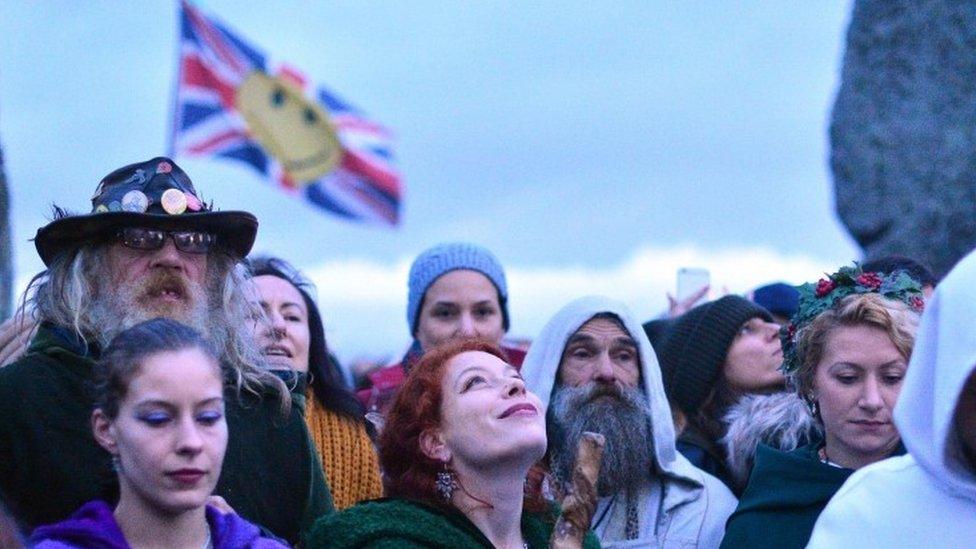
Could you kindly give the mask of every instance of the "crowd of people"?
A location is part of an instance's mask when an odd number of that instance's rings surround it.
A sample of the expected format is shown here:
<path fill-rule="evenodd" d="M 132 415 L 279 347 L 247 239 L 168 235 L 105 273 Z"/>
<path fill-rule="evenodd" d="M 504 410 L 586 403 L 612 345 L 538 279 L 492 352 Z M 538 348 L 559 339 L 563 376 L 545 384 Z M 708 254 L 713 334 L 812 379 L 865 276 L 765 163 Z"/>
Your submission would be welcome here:
<path fill-rule="evenodd" d="M 368 373 L 363 387 L 349 387 L 328 345 L 314 284 L 282 258 L 250 255 L 259 222 L 248 212 L 220 211 L 201 201 L 190 178 L 171 160 L 161 157 L 116 169 L 97 185 L 90 213 L 76 214 L 56 208 L 53 221 L 38 230 L 34 243 L 46 269 L 32 280 L 19 313 L 0 329 L 0 545 L 48 548 L 121 547 L 662 547 L 963 547 L 976 538 L 976 339 L 976 253 L 965 258 L 941 281 L 911 259 L 896 257 L 847 267 L 798 287 L 776 284 L 703 303 L 681 302 L 659 319 L 638 319 L 625 304 L 603 296 L 572 296 L 525 348 L 508 342 L 509 294 L 504 269 L 492 252 L 472 243 L 442 243 L 418 255 L 409 272 L 406 318 L 413 343 L 399 362 Z"/>

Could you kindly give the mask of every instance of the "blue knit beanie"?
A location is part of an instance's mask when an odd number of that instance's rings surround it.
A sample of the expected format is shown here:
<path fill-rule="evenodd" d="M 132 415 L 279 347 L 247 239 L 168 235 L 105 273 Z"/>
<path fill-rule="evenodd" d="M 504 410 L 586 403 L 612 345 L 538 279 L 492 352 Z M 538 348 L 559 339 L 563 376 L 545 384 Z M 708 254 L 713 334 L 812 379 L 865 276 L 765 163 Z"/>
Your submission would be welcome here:
<path fill-rule="evenodd" d="M 470 243 L 457 242 L 439 244 L 421 253 L 414 261 L 411 267 L 408 280 L 408 292 L 407 319 L 411 334 L 415 333 L 421 306 L 427 290 L 439 277 L 451 271 L 464 269 L 476 271 L 486 276 L 496 287 L 503 318 L 503 327 L 506 332 L 509 327 L 509 318 L 507 308 L 507 284 L 502 266 L 491 252 L 484 248 Z"/>

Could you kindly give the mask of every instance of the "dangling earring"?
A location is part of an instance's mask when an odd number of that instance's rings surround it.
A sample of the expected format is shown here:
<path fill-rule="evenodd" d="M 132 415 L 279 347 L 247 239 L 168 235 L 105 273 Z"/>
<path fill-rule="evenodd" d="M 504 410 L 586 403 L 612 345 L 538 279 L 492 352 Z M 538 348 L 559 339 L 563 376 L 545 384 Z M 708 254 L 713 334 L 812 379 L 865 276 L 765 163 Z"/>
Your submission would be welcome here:
<path fill-rule="evenodd" d="M 437 477 L 435 487 L 438 494 L 445 503 L 450 503 L 454 491 L 458 488 L 458 484 L 455 475 L 448 467 L 446 461 L 443 465 L 443 470 L 437 473 Z"/>

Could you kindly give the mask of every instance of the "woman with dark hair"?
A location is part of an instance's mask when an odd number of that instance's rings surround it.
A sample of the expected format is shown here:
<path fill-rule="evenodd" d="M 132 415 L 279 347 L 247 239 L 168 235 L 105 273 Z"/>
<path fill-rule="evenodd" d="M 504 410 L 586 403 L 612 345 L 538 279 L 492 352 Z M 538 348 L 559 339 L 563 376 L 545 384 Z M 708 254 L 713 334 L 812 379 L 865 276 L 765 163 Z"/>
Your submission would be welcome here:
<path fill-rule="evenodd" d="M 888 275 L 846 267 L 816 283 L 800 286 L 800 305 L 790 324 L 781 331 L 784 356 L 783 370 L 790 376 L 793 387 L 821 428 L 822 436 L 790 452 L 759 445 L 750 479 L 738 507 L 728 521 L 722 548 L 785 548 L 806 546 L 818 516 L 836 492 L 855 470 L 905 451 L 892 417 L 913 349 L 922 301 L 921 286 L 904 272 Z"/>
<path fill-rule="evenodd" d="M 272 366 L 301 373 L 300 379 L 308 379 L 307 401 L 305 415 L 309 433 L 319 453 L 336 509 L 343 509 L 363 500 L 382 496 L 382 490 L 377 457 L 370 435 L 372 427 L 364 418 L 364 409 L 352 393 L 346 389 L 336 365 L 328 353 L 323 320 L 313 297 L 316 293 L 314 285 L 286 261 L 272 257 L 257 257 L 249 260 L 259 306 L 263 313 L 254 324 L 254 334 L 264 355 Z"/>
<path fill-rule="evenodd" d="M 543 500 L 540 488 L 542 474 L 536 464 L 546 452 L 545 419 L 540 399 L 528 391 L 517 369 L 505 361 L 505 355 L 494 341 L 482 339 L 454 339 L 427 351 L 410 373 L 392 405 L 379 443 L 388 499 L 363 503 L 345 511 L 319 519 L 309 539 L 309 547 L 495 547 L 511 549 L 548 547 L 556 516 Z M 596 544 L 592 534 L 586 538 L 587 547 Z"/>
<path fill-rule="evenodd" d="M 739 296 L 731 295 L 697 306 L 675 319 L 651 322 L 644 325 L 661 365 L 663 382 L 672 410 L 678 435 L 676 448 L 696 466 L 720 479 L 736 494 L 742 493 L 727 465 L 727 457 L 719 442 L 727 434 L 723 416 L 746 394 L 777 392 L 784 390 L 785 380 L 779 368 L 782 363 L 782 355 L 778 335 L 779 327 L 765 309 Z"/>
<path fill-rule="evenodd" d="M 259 528 L 228 510 L 225 502 L 211 497 L 221 472 L 228 439 L 228 426 L 225 418 L 223 373 L 215 350 L 195 330 L 170 319 L 156 319 L 143 322 L 117 335 L 103 353 L 96 367 L 96 407 L 90 420 L 96 442 L 109 453 L 118 478 L 119 496 L 116 506 L 100 500 L 89 501 L 67 520 L 36 529 L 29 542 L 38 549 L 59 549 L 101 547 L 185 547 L 274 549 L 288 547 L 283 542 L 264 536 Z"/>

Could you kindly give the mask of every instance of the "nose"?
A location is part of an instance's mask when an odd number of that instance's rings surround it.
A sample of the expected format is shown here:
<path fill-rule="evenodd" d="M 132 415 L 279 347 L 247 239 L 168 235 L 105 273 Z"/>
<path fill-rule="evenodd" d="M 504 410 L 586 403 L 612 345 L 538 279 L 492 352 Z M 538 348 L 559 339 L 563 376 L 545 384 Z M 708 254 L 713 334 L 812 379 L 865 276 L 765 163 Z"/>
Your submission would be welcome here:
<path fill-rule="evenodd" d="M 465 337 L 470 337 L 478 335 L 476 324 L 472 315 L 463 312 L 459 317 L 458 334 Z"/>
<path fill-rule="evenodd" d="M 277 312 L 269 312 L 268 314 L 269 332 L 277 339 L 283 338 L 287 333 L 287 324 L 283 316 Z"/>
<path fill-rule="evenodd" d="M 180 253 L 172 239 L 167 237 L 164 240 L 163 246 L 158 250 L 154 251 L 151 264 L 154 267 L 167 268 L 181 270 L 182 264 Z"/>
<path fill-rule="evenodd" d="M 862 409 L 873 413 L 878 411 L 884 407 L 884 401 L 882 397 L 880 383 L 875 377 L 871 376 L 865 380 L 861 395 L 858 404 Z"/>
<path fill-rule="evenodd" d="M 523 379 L 519 377 L 512 377 L 506 388 L 506 395 L 510 397 L 526 394 L 526 387 Z"/>
<path fill-rule="evenodd" d="M 609 355 L 609 353 L 603 352 L 596 358 L 594 366 L 593 379 L 597 381 L 608 383 L 616 382 L 617 379 L 615 373 L 613 363 Z"/>
<path fill-rule="evenodd" d="M 177 454 L 191 456 L 200 453 L 203 447 L 203 441 L 197 425 L 192 417 L 187 417 L 180 422 L 177 434 L 176 447 Z"/>

